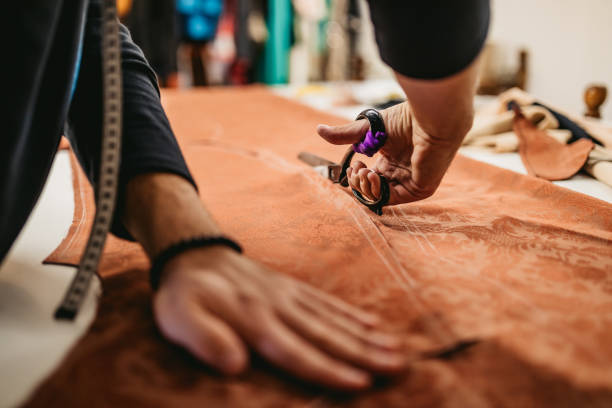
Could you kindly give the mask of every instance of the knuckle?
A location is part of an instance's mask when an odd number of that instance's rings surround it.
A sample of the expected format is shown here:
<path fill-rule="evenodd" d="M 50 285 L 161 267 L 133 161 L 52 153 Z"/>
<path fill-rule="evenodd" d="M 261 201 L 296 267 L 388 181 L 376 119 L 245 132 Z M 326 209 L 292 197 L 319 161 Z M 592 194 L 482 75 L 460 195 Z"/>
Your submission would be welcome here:
<path fill-rule="evenodd" d="M 199 276 L 199 280 L 202 285 L 216 290 L 226 290 L 229 288 L 229 284 L 227 280 L 223 277 L 218 274 L 212 273 L 204 273 Z"/>
<path fill-rule="evenodd" d="M 244 306 L 248 307 L 248 308 L 261 306 L 262 302 L 261 298 L 251 291 L 241 288 L 237 290 L 236 295 L 237 300 Z"/>

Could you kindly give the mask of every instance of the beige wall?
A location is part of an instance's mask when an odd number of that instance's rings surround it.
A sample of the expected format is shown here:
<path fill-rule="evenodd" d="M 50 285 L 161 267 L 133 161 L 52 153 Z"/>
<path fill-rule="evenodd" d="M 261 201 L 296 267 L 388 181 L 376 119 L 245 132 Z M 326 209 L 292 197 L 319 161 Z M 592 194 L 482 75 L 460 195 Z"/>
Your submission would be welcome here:
<path fill-rule="evenodd" d="M 581 113 L 585 110 L 582 100 L 583 92 L 588 83 L 602 82 L 608 87 L 609 95 L 602 112 L 604 118 L 612 122 L 612 50 L 612 0 L 492 0 L 493 16 L 488 41 L 505 45 L 513 57 L 516 50 L 520 47 L 526 47 L 530 53 L 528 84 L 528 91 L 540 98 L 565 109 Z"/>

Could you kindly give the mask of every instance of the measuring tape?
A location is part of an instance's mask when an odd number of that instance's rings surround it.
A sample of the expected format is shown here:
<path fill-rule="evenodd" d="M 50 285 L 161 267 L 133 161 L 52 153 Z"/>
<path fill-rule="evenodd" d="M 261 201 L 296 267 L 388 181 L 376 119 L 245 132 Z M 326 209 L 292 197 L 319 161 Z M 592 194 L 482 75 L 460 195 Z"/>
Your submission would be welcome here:
<path fill-rule="evenodd" d="M 99 262 L 112 221 L 118 187 L 118 179 L 120 163 L 122 120 L 122 86 L 121 63 L 121 47 L 119 35 L 119 26 L 116 10 L 116 0 L 104 0 L 102 7 L 102 58 L 103 92 L 103 128 L 99 180 L 96 190 L 96 211 L 94 221 L 86 247 L 80 261 L 76 275 L 73 279 L 61 303 L 55 312 L 55 319 L 73 320 L 87 294 L 92 277 L 96 274 Z"/>

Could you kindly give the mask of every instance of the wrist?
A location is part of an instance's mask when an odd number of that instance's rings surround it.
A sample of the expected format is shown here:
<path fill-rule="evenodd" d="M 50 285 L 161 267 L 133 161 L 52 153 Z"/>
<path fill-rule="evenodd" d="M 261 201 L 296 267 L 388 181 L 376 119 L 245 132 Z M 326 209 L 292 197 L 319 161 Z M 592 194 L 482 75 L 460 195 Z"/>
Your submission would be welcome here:
<path fill-rule="evenodd" d="M 188 269 L 194 265 L 201 269 L 212 262 L 218 262 L 220 258 L 227 258 L 229 250 L 235 254 L 242 254 L 242 248 L 235 241 L 223 236 L 210 236 L 208 237 L 195 237 L 187 240 L 183 240 L 173 244 L 163 250 L 154 258 L 150 272 L 150 277 L 151 285 L 155 291 L 158 288 L 167 269 L 171 270 L 177 268 L 178 263 L 178 269 Z M 214 251 L 206 251 L 212 249 Z"/>
<path fill-rule="evenodd" d="M 154 257 L 166 248 L 182 240 L 198 236 L 214 236 L 222 233 L 204 208 L 194 187 L 182 177 L 167 173 L 151 173 L 135 176 L 128 184 L 126 188 L 126 201 L 123 216 L 123 222 L 130 233 L 139 241 L 150 258 Z"/>
<path fill-rule="evenodd" d="M 235 264 L 240 261 L 241 255 L 231 249 L 219 246 L 220 247 L 214 247 L 196 248 L 180 253 L 168 261 L 161 271 L 157 292 L 174 287 L 186 285 L 193 286 L 198 280 L 202 273 L 216 273 L 221 271 L 229 265 Z"/>
<path fill-rule="evenodd" d="M 431 143 L 459 146 L 461 142 L 471 127 L 474 115 L 473 101 L 478 70 L 478 63 L 476 61 L 460 72 L 446 78 L 438 80 L 424 80 L 409 78 L 398 74 L 397 79 L 407 96 L 414 117 L 427 135 Z"/>
<path fill-rule="evenodd" d="M 174 271 L 184 270 L 187 271 L 195 269 L 202 269 L 213 270 L 217 268 L 221 265 L 230 261 L 240 254 L 230 248 L 222 246 L 211 246 L 209 247 L 193 248 L 180 253 L 168 260 L 162 271 L 162 275 L 165 277 Z"/>
<path fill-rule="evenodd" d="M 450 121 L 442 127 L 431 127 L 427 128 L 414 121 L 413 125 L 414 127 L 413 133 L 415 138 L 427 143 L 427 144 L 441 148 L 445 148 L 455 150 L 459 148 L 465 136 L 471 127 L 472 125 L 472 116 L 464 116 L 454 121 Z"/>

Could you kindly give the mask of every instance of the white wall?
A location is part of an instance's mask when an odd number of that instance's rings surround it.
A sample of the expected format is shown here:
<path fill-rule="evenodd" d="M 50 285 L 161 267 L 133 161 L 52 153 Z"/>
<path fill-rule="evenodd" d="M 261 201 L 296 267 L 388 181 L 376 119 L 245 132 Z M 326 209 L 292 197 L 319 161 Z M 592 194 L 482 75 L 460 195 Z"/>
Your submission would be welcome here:
<path fill-rule="evenodd" d="M 584 112 L 583 93 L 586 86 L 592 82 L 604 83 L 608 88 L 608 98 L 602 109 L 603 118 L 612 121 L 612 0 L 491 0 L 493 14 L 488 41 L 505 45 L 514 50 L 524 46 L 529 52 L 529 69 L 527 90 L 535 96 L 572 112 L 580 113 Z"/>

